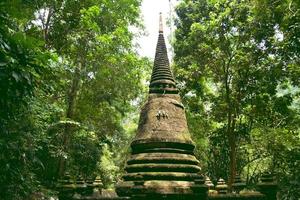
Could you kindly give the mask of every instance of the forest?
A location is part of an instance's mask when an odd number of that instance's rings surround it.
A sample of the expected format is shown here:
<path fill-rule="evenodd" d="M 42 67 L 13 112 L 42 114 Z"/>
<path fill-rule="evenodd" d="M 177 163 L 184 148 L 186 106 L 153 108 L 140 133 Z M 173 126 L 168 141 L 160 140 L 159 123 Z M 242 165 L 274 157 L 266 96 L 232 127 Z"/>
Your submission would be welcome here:
<path fill-rule="evenodd" d="M 136 132 L 141 106 L 146 102 L 153 60 L 138 54 L 135 39 L 143 33 L 144 26 L 141 11 L 141 0 L 1 0 L 0 5 L 0 200 L 32 200 L 36 192 L 48 197 L 57 195 L 55 188 L 57 181 L 67 173 L 74 177 L 93 178 L 100 175 L 104 188 L 113 188 L 124 172 L 125 163 L 130 151 L 130 143 Z M 230 184 L 237 173 L 246 181 L 248 189 L 253 189 L 263 173 L 271 173 L 275 175 L 279 186 L 279 198 L 283 200 L 299 200 L 300 193 L 300 0 L 180 0 L 175 8 L 174 31 L 171 43 L 173 47 L 174 57 L 170 63 L 185 107 L 190 132 L 196 145 L 195 153 L 200 162 L 204 174 L 209 176 L 214 183 L 221 177 Z"/>

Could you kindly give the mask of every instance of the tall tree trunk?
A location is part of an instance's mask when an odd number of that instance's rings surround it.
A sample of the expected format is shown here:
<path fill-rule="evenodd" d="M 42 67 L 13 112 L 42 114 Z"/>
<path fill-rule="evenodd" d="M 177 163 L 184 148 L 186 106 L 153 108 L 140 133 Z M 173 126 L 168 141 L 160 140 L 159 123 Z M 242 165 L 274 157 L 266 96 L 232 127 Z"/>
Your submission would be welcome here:
<path fill-rule="evenodd" d="M 236 137 L 234 132 L 235 126 L 235 118 L 233 118 L 231 122 L 231 127 L 228 133 L 229 150 L 230 165 L 229 168 L 229 175 L 230 175 L 228 183 L 230 191 L 232 186 L 232 185 L 234 181 L 236 173 Z"/>
<path fill-rule="evenodd" d="M 71 87 L 68 93 L 67 102 L 66 118 L 69 120 L 74 120 L 75 114 L 75 109 L 78 92 L 80 88 L 80 84 L 81 78 L 80 74 L 81 72 L 81 64 L 79 64 L 79 66 L 75 68 L 75 73 L 73 78 Z M 68 152 L 70 140 L 71 139 L 72 129 L 73 129 L 71 124 L 67 123 L 65 126 L 63 138 L 63 148 L 64 152 Z M 62 177 L 64 174 L 66 166 L 66 163 L 67 159 L 63 157 L 60 157 L 59 161 L 58 172 L 58 177 Z"/>
<path fill-rule="evenodd" d="M 229 181 L 228 179 L 229 190 L 231 190 L 232 184 L 234 180 L 236 173 L 236 139 L 234 131 L 235 131 L 235 124 L 236 118 L 234 114 L 234 110 L 230 95 L 231 95 L 230 84 L 230 75 L 229 70 L 231 61 L 233 57 L 230 57 L 229 61 L 228 62 L 224 68 L 225 77 L 224 77 L 226 98 L 227 110 L 227 136 L 229 147 L 229 163 L 230 161 L 229 168 Z"/>
<path fill-rule="evenodd" d="M 229 147 L 229 163 L 230 161 L 229 168 L 229 182 L 228 180 L 229 189 L 231 188 L 233 181 L 235 177 L 236 171 L 236 139 L 234 131 L 235 129 L 235 117 L 232 112 L 232 107 L 228 91 L 226 91 L 228 109 L 227 118 L 227 136 Z M 229 91 L 229 86 L 228 89 Z"/>

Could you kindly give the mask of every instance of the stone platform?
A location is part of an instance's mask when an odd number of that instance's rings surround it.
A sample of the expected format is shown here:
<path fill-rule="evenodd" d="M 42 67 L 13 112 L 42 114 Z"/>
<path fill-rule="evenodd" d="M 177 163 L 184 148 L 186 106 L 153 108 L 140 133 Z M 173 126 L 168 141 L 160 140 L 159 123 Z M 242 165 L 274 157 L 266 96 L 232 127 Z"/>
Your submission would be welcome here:
<path fill-rule="evenodd" d="M 204 199 L 211 200 L 265 200 L 267 199 L 265 195 L 257 193 L 253 194 L 242 194 L 244 195 L 236 194 L 216 194 L 208 195 L 208 197 L 199 196 L 191 195 L 185 196 L 187 195 L 158 195 L 142 196 L 144 195 L 129 197 L 105 197 L 91 198 L 87 197 L 79 199 L 75 198 L 69 200 L 206 200 Z"/>

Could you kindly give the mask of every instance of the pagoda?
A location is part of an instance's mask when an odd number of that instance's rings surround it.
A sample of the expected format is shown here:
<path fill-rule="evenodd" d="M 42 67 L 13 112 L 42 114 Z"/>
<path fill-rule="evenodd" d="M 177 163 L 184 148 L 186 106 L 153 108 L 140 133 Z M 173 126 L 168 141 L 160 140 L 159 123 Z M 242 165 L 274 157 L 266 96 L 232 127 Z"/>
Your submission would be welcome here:
<path fill-rule="evenodd" d="M 160 14 L 159 21 L 159 32 L 153 69 L 149 89 L 149 95 L 147 103 L 141 109 L 139 124 L 136 136 L 131 144 L 131 155 L 127 162 L 125 169 L 126 173 L 122 178 L 123 180 L 117 185 L 116 192 L 121 197 L 129 197 L 133 199 L 200 199 L 207 199 L 207 187 L 204 183 L 205 179 L 200 173 L 199 161 L 195 157 L 193 152 L 195 147 L 188 130 L 184 107 L 181 102 L 173 75 L 170 68 L 163 32 L 162 17 Z"/>

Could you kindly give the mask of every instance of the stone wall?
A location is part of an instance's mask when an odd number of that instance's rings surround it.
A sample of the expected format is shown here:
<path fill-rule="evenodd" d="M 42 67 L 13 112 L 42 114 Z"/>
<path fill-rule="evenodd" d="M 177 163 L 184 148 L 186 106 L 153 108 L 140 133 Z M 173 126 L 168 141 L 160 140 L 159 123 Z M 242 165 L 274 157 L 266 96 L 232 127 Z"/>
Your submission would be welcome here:
<path fill-rule="evenodd" d="M 202 200 L 206 198 L 196 197 L 192 197 L 184 198 L 179 196 L 175 197 L 172 197 L 162 196 L 160 197 L 135 197 L 131 198 L 121 197 L 101 197 L 93 198 L 89 197 L 81 198 L 80 200 L 157 200 L 155 199 L 162 200 L 160 199 L 169 200 L 186 200 L 184 199 L 193 200 Z M 242 195 L 236 194 L 220 194 L 208 195 L 208 200 L 265 200 L 267 199 L 265 195 L 257 193 L 255 194 L 246 194 Z M 76 200 L 74 199 L 69 199 L 72 200 Z M 75 199 L 78 200 L 79 200 L 79 199 Z"/>

